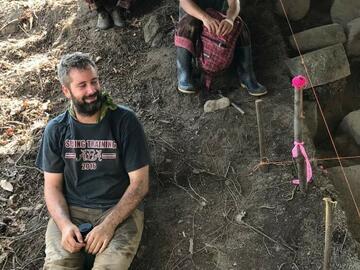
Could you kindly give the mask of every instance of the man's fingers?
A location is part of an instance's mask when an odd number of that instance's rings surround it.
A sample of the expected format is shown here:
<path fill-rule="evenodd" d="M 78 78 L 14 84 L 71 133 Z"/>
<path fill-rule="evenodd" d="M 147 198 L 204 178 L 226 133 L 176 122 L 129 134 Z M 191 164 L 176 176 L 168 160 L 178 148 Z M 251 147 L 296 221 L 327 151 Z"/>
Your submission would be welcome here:
<path fill-rule="evenodd" d="M 83 246 L 83 244 L 78 242 L 73 238 L 70 238 L 68 242 L 69 245 L 72 250 L 72 252 L 76 251 L 82 248 Z"/>
<path fill-rule="evenodd" d="M 214 25 L 214 32 L 216 35 L 219 30 L 220 26 L 216 20 L 216 23 Z"/>
<path fill-rule="evenodd" d="M 211 33 L 216 33 L 216 26 L 214 25 L 210 25 L 212 26 L 211 31 Z"/>
<path fill-rule="evenodd" d="M 86 248 L 85 248 L 88 253 L 89 251 L 91 246 L 94 240 L 94 237 L 90 236 L 92 235 L 87 235 L 86 240 L 85 238 L 86 244 Z"/>
<path fill-rule="evenodd" d="M 94 238 L 92 242 L 89 244 L 88 253 L 92 253 L 93 255 L 93 251 L 94 251 L 97 244 L 98 240 Z"/>
<path fill-rule="evenodd" d="M 225 28 L 224 29 L 224 25 L 225 24 L 221 23 L 218 29 L 217 35 L 223 35 Z"/>
<path fill-rule="evenodd" d="M 75 235 L 77 242 L 82 243 L 83 243 L 83 238 L 79 230 L 76 230 L 75 233 Z"/>
<path fill-rule="evenodd" d="M 230 28 L 226 30 L 224 34 L 225 35 L 229 34 L 230 33 L 232 29 Z"/>
<path fill-rule="evenodd" d="M 103 245 L 103 241 L 101 240 L 99 241 L 98 241 L 92 253 L 93 254 L 97 254 L 102 246 Z"/>
<path fill-rule="evenodd" d="M 210 23 L 207 27 L 210 33 L 213 33 L 213 27 Z"/>
<path fill-rule="evenodd" d="M 99 253 L 102 253 L 106 248 L 109 242 L 107 239 L 105 239 L 100 250 L 99 249 Z"/>

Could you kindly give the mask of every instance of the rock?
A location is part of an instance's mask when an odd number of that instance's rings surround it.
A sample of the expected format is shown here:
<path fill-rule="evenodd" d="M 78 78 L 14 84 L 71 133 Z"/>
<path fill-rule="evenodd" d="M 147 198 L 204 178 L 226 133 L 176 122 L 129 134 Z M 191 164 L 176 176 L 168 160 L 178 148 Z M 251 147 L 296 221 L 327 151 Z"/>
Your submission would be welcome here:
<path fill-rule="evenodd" d="M 346 210 L 347 223 L 352 234 L 355 239 L 360 239 L 360 230 L 359 215 L 355 206 L 354 200 L 356 201 L 356 205 L 359 206 L 360 204 L 360 183 L 359 179 L 360 169 L 360 165 L 356 165 L 354 166 L 344 167 L 343 170 L 339 167 L 328 168 L 328 175 L 334 185 L 339 196 L 342 208 Z M 346 174 L 347 181 L 345 180 L 344 173 Z M 352 193 L 349 192 L 351 188 Z"/>
<path fill-rule="evenodd" d="M 331 46 L 314 51 L 303 55 L 304 61 L 310 76 L 313 86 L 317 86 L 326 84 L 340 79 L 348 76 L 351 74 L 349 64 L 344 48 L 342 44 L 337 44 L 332 46 Z M 305 75 L 306 73 L 300 57 L 296 57 L 286 61 L 286 63 L 291 72 L 292 75 Z M 305 88 L 311 88 L 310 84 Z"/>
<path fill-rule="evenodd" d="M 346 27 L 347 23 L 358 17 L 360 17 L 360 1 L 356 0 L 335 0 L 332 6 L 330 11 L 332 20 L 335 23 L 341 24 L 344 28 Z"/>
<path fill-rule="evenodd" d="M 151 44 L 151 47 L 159 47 L 162 43 L 163 38 L 163 34 L 161 33 L 157 33 L 154 38 Z"/>
<path fill-rule="evenodd" d="M 82 0 L 77 0 L 77 16 L 80 17 L 91 11 L 90 7 L 94 10 L 96 10 L 96 8 L 95 4 L 93 4 L 89 5 L 86 1 Z"/>
<path fill-rule="evenodd" d="M 340 132 L 338 131 L 335 135 L 335 139 L 334 137 L 336 147 L 337 147 L 339 155 L 342 156 L 358 156 L 358 155 L 360 151 L 360 145 L 357 144 L 355 140 L 351 135 L 340 130 Z"/>
<path fill-rule="evenodd" d="M 330 25 L 325 25 L 318 27 L 312 28 L 295 34 L 294 36 L 301 51 L 308 51 L 325 47 L 333 45 L 338 43 L 342 43 L 346 42 L 346 36 L 344 30 L 342 26 L 338 24 L 328 24 Z M 288 38 L 293 49 L 297 49 L 294 40 L 293 35 Z"/>
<path fill-rule="evenodd" d="M 356 110 L 358 111 L 354 111 L 345 116 L 340 125 L 340 129 L 344 132 L 352 136 L 355 140 L 358 145 L 360 145 L 360 110 Z"/>
<path fill-rule="evenodd" d="M 13 34 L 17 32 L 18 30 L 18 24 L 19 24 L 18 20 L 14 20 L 10 22 L 2 27 L 0 31 L 0 34 L 3 35 Z"/>
<path fill-rule="evenodd" d="M 154 15 L 152 15 L 148 20 L 143 29 L 144 33 L 144 39 L 146 43 L 148 43 L 152 41 L 160 30 L 160 25 L 158 21 L 158 16 Z"/>
<path fill-rule="evenodd" d="M 348 40 L 346 44 L 347 53 L 349 57 L 354 56 L 360 56 L 360 17 L 351 21 L 347 24 L 346 31 L 348 36 Z"/>
<path fill-rule="evenodd" d="M 226 97 L 222 97 L 222 98 L 215 100 L 208 100 L 204 105 L 204 112 L 214 112 L 214 111 L 223 109 L 230 106 L 230 100 Z"/>
<path fill-rule="evenodd" d="M 15 33 L 20 29 L 19 27 L 20 19 L 24 11 L 24 7 L 23 6 L 19 4 L 15 6 L 16 5 L 11 5 L 11 3 L 9 3 L 8 10 L 4 14 L 2 17 L 2 21 L 6 23 L 4 23 L 0 25 L 0 35 L 10 35 Z"/>
<path fill-rule="evenodd" d="M 310 0 L 282 0 L 286 13 L 289 19 L 295 21 L 299 20 L 306 16 L 310 8 Z M 275 5 L 275 13 L 284 17 L 285 17 L 283 9 L 280 1 L 276 0 Z"/>

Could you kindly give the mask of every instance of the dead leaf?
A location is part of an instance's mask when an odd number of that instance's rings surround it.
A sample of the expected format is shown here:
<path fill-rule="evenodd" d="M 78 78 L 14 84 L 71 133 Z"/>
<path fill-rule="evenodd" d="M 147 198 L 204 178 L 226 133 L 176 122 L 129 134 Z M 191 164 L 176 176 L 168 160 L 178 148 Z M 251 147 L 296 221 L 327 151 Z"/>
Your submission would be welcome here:
<path fill-rule="evenodd" d="M 11 192 L 13 192 L 13 185 L 9 182 L 5 180 L 1 180 L 0 183 L 0 187 L 5 190 Z"/>
<path fill-rule="evenodd" d="M 25 110 L 29 108 L 29 102 L 26 98 L 24 101 L 23 99 L 22 108 L 24 110 Z"/>
<path fill-rule="evenodd" d="M 11 128 L 6 129 L 6 134 L 8 137 L 12 137 L 14 134 L 14 129 L 10 127 Z"/>

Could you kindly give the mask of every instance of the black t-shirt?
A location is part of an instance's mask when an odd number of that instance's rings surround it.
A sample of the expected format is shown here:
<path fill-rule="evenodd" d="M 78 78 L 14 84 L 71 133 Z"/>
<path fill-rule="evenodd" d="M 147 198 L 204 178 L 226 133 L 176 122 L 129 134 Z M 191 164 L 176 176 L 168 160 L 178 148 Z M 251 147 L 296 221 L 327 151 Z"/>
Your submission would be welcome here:
<path fill-rule="evenodd" d="M 143 129 L 134 112 L 124 107 L 119 106 L 116 110 L 109 110 L 105 116 L 98 124 L 83 124 L 75 120 L 68 111 L 51 120 L 45 129 L 36 162 L 37 166 L 45 172 L 64 174 L 64 195 L 69 205 L 73 205 L 82 207 L 107 209 L 113 206 L 119 201 L 129 184 L 129 172 L 136 170 L 150 163 L 150 157 Z"/>

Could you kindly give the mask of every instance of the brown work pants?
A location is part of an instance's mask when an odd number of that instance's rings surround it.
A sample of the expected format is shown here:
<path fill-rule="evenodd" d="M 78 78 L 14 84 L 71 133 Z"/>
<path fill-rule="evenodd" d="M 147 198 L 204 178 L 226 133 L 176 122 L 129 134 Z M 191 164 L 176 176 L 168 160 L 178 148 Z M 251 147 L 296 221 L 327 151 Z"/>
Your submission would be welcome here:
<path fill-rule="evenodd" d="M 123 270 L 128 269 L 136 253 L 140 242 L 143 229 L 144 219 L 144 213 L 140 210 L 136 209 L 124 222 L 117 227 L 113 237 L 108 246 L 101 254 L 97 254 L 94 261 L 93 270 Z M 84 252 L 70 253 L 61 247 L 61 233 L 54 221 L 50 219 L 47 227 L 46 236 L 46 247 L 45 251 L 46 255 L 44 267 L 45 270 L 84 270 Z M 87 222 L 91 223 L 96 226 L 105 218 L 107 213 L 100 209 L 93 209 L 71 206 L 69 207 L 72 222 L 77 225 Z"/>

